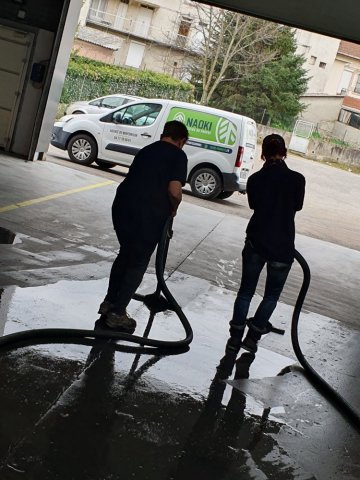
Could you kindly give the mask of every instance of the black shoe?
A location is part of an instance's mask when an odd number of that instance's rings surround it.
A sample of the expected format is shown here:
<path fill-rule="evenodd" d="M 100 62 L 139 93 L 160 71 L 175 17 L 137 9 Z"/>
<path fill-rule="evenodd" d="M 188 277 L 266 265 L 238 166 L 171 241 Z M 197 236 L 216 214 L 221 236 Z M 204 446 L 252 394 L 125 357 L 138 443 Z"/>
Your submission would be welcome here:
<path fill-rule="evenodd" d="M 98 312 L 101 315 L 107 315 L 110 311 L 113 306 L 113 304 L 106 300 L 105 300 L 100 304 Z"/>
<path fill-rule="evenodd" d="M 113 330 L 129 333 L 133 333 L 136 327 L 136 321 L 130 317 L 127 313 L 119 314 L 114 312 L 110 312 L 106 315 L 105 322 L 106 326 Z"/>

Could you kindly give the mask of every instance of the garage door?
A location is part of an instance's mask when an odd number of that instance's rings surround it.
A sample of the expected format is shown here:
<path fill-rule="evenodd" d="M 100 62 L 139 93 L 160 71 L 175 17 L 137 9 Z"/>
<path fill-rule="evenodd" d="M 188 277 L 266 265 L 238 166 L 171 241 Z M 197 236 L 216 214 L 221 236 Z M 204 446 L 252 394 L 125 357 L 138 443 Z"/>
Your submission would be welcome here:
<path fill-rule="evenodd" d="M 33 35 L 29 33 L 8 28 L 0 25 L 0 146 L 6 150 L 8 149 L 10 145 L 12 132 L 20 99 L 20 95 L 24 81 L 28 65 L 32 45 Z"/>

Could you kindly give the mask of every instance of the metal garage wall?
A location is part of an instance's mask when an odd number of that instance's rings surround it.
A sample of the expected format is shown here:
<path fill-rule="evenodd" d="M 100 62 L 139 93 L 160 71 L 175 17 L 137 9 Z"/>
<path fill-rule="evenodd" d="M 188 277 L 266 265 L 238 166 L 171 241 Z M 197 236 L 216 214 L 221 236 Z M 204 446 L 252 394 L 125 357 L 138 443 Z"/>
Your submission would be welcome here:
<path fill-rule="evenodd" d="M 0 0 L 0 25 L 7 27 L 11 31 L 25 32 L 26 38 L 33 38 L 32 47 L 26 52 L 26 62 L 22 65 L 16 62 L 17 52 L 4 49 L 0 46 L 1 57 L 0 62 L 4 67 L 0 75 L 0 87 L 4 89 L 3 99 L 2 103 L 8 113 L 3 113 L 1 118 L 5 125 L 1 134 L 3 139 L 0 143 L 0 147 L 20 156 L 31 159 L 35 151 L 45 113 L 54 120 L 56 111 L 53 107 L 56 95 L 60 96 L 62 83 L 71 49 L 71 43 L 62 52 L 63 57 L 56 71 L 54 67 L 57 61 L 57 56 L 62 43 L 62 37 L 64 29 L 68 23 L 72 25 L 68 32 L 72 41 L 75 31 L 82 0 L 28 0 L 24 1 Z M 9 73 L 5 73 L 7 62 L 14 67 L 12 81 Z M 50 111 L 46 106 L 50 91 L 52 91 Z M 17 98 L 14 103 L 15 88 L 10 84 L 16 83 Z M 54 84 L 58 85 L 57 89 L 50 90 Z M 71 6 L 71 15 L 67 16 L 70 4 Z M 47 131 L 46 136 L 50 137 L 51 131 Z"/>
<path fill-rule="evenodd" d="M 30 33 L 8 28 L 0 25 L 0 148 L 9 149 L 22 91 L 30 57 L 34 35 Z"/>

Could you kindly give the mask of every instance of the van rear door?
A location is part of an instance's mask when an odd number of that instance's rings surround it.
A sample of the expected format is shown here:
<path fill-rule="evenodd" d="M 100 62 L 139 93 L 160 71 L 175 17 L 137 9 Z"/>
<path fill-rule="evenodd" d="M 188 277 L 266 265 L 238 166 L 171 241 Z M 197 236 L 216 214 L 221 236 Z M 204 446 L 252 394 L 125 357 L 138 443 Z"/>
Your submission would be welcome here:
<path fill-rule="evenodd" d="M 247 179 L 249 176 L 253 167 L 255 159 L 255 154 L 257 138 L 257 130 L 255 121 L 249 118 L 245 117 L 243 120 L 243 135 L 238 148 L 237 156 L 234 170 L 237 174 L 239 178 L 240 186 L 240 191 L 245 192 Z"/>
<path fill-rule="evenodd" d="M 255 152 L 257 141 L 257 129 L 255 121 L 251 119 L 246 119 L 245 132 L 245 137 L 244 152 L 243 161 L 244 167 L 252 169 L 254 163 L 255 157 Z"/>

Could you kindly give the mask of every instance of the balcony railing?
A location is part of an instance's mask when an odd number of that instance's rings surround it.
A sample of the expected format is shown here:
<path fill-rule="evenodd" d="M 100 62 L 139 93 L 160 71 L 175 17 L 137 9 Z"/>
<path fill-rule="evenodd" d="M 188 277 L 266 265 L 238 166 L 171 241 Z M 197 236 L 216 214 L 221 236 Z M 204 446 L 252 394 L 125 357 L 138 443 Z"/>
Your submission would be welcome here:
<path fill-rule="evenodd" d="M 95 9 L 89 8 L 88 21 L 91 23 L 107 27 L 113 30 L 132 35 L 148 40 L 164 44 L 171 46 L 175 46 L 182 49 L 191 50 L 191 38 L 189 37 L 180 35 L 172 31 L 156 27 L 146 22 L 139 21 L 128 17 L 124 17 Z"/>

